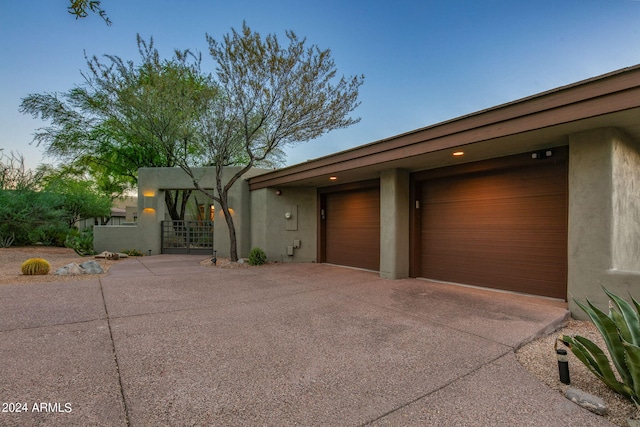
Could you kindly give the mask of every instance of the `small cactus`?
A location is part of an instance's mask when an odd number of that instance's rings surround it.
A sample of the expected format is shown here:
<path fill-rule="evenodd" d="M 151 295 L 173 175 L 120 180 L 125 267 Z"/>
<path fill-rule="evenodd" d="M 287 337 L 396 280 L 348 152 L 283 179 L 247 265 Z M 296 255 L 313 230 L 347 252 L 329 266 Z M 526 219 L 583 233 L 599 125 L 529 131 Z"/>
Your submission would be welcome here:
<path fill-rule="evenodd" d="M 47 275 L 50 270 L 50 265 L 45 259 L 39 258 L 31 258 L 24 262 L 21 267 L 21 270 L 24 275 Z"/>

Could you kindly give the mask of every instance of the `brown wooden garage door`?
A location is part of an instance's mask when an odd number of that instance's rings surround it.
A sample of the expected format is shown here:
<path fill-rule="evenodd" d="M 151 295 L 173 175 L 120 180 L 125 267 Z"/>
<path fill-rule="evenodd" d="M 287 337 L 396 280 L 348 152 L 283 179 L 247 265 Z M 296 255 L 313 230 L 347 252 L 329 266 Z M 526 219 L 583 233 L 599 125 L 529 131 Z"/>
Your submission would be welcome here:
<path fill-rule="evenodd" d="M 324 216 L 324 227 L 325 233 L 324 262 L 379 271 L 380 247 L 380 194 L 379 187 L 324 194 L 323 202 Z"/>
<path fill-rule="evenodd" d="M 433 279 L 547 296 L 565 299 L 567 274 L 567 162 L 541 162 L 531 166 L 480 172 L 461 176 L 452 176 L 429 180 L 421 184 L 420 276 Z"/>

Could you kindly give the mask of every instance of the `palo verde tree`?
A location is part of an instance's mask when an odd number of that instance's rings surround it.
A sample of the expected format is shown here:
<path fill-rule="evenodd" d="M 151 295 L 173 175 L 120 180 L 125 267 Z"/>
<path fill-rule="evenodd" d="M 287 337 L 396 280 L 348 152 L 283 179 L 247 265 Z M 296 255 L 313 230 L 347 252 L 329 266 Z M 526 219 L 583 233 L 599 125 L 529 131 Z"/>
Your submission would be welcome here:
<path fill-rule="evenodd" d="M 339 77 L 329 49 L 323 50 L 314 45 L 306 47 L 306 39 L 301 39 L 292 31 L 287 31 L 288 46 L 281 45 L 275 35 L 270 34 L 263 38 L 244 23 L 240 33 L 234 29 L 219 42 L 207 35 L 210 55 L 217 64 L 214 80 L 221 95 L 210 101 L 207 111 L 199 120 L 199 130 L 202 158 L 200 163 L 214 166 L 216 175 L 216 193 L 201 187 L 189 158 L 182 158 L 180 165 L 192 179 L 196 188 L 221 205 L 229 231 L 231 260 L 238 260 L 236 236 L 233 218 L 229 211 L 228 193 L 233 184 L 253 167 L 280 163 L 284 147 L 317 138 L 327 132 L 357 123 L 360 119 L 348 117 L 358 105 L 358 91 L 365 76 Z M 230 179 L 223 180 L 223 167 L 232 164 L 242 166 Z"/>
<path fill-rule="evenodd" d="M 201 57 L 186 50 L 176 50 L 172 58 L 162 60 L 151 39 L 147 44 L 139 35 L 137 41 L 141 62 L 126 61 L 115 55 L 105 55 L 102 60 L 95 56 L 87 58 L 88 72 L 82 74 L 85 83 L 63 93 L 32 94 L 21 100 L 20 111 L 50 122 L 49 126 L 38 129 L 34 137 L 35 144 L 44 146 L 47 155 L 81 166 L 93 173 L 96 180 L 121 186 L 125 177 L 131 186 L 137 185 L 137 170 L 142 167 L 173 167 L 178 165 L 178 159 L 192 163 L 197 146 L 193 141 L 195 124 L 217 92 L 209 77 L 200 72 Z M 182 192 L 176 191 L 164 193 L 168 209 L 172 219 L 183 219 L 190 190 Z"/>

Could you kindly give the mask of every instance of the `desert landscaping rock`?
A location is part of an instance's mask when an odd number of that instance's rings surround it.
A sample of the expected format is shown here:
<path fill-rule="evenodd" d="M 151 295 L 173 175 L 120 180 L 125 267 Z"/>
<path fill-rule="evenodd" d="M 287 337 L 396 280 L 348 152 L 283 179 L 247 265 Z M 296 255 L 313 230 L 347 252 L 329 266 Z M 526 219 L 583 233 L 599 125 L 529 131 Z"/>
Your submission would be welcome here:
<path fill-rule="evenodd" d="M 609 412 L 606 404 L 604 400 L 598 397 L 585 392 L 575 388 L 571 387 L 566 390 L 566 397 L 573 402 L 586 409 L 590 411 L 599 415 L 605 415 Z"/>
<path fill-rule="evenodd" d="M 65 265 L 54 272 L 54 275 L 71 275 L 94 274 L 101 274 L 105 272 L 100 265 L 94 261 L 88 261 L 78 265 L 76 262 Z"/>
<path fill-rule="evenodd" d="M 87 261 L 80 264 L 80 268 L 84 270 L 86 274 L 100 274 L 104 273 L 104 271 L 102 267 L 96 261 L 90 260 L 92 261 Z"/>
<path fill-rule="evenodd" d="M 54 275 L 77 275 L 84 274 L 84 273 L 80 268 L 80 266 L 76 263 L 70 263 L 58 269 L 54 272 Z"/>

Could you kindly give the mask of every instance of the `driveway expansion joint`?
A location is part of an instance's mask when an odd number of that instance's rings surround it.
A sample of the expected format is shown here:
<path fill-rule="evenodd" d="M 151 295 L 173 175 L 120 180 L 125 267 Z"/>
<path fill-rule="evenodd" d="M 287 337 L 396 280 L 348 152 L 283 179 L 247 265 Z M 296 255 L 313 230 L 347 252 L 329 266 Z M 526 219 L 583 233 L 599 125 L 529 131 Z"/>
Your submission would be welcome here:
<path fill-rule="evenodd" d="M 118 356 L 116 351 L 110 319 L 109 314 L 104 295 L 102 280 L 99 280 L 102 299 L 102 301 L 106 317 L 112 354 L 116 369 L 118 378 L 118 384 L 120 395 L 124 409 L 124 414 L 127 427 L 130 427 L 130 421 L 129 412 L 123 386 L 121 371 L 119 365 Z"/>
<path fill-rule="evenodd" d="M 481 364 L 463 375 L 461 375 L 422 395 L 416 398 L 402 404 L 390 410 L 376 418 L 361 424 L 360 427 L 368 426 L 388 416 L 422 400 L 452 385 L 465 379 L 479 371 L 483 368 L 494 363 L 503 357 L 510 353 L 514 353 L 513 349 L 509 349 L 495 357 L 487 362 Z"/>

